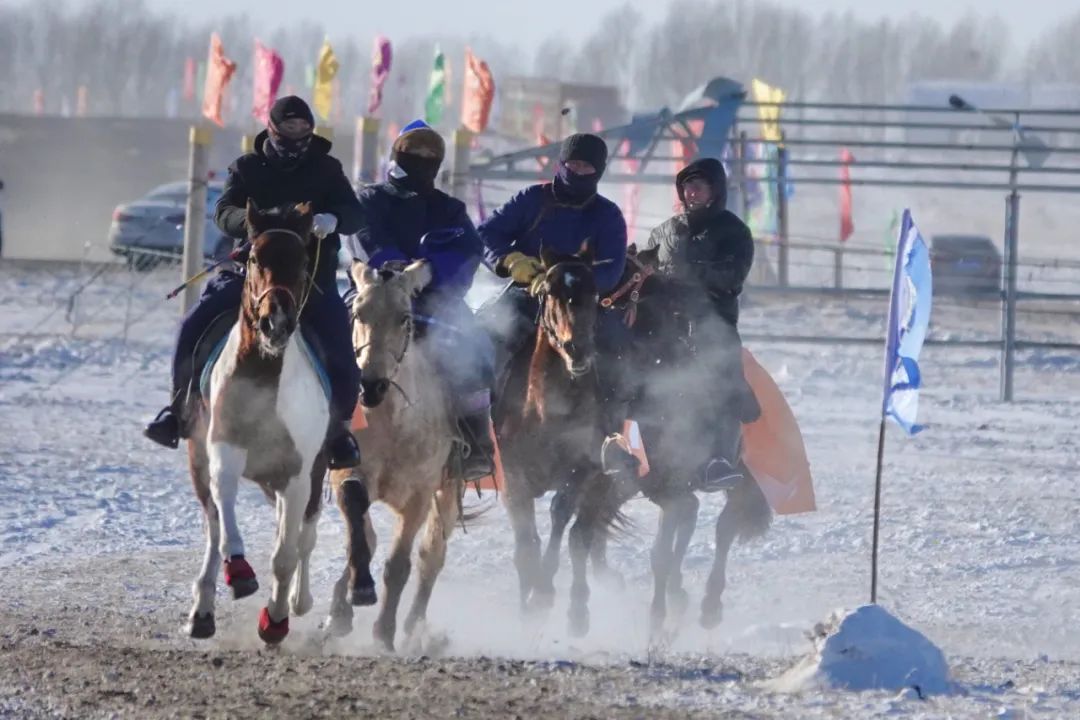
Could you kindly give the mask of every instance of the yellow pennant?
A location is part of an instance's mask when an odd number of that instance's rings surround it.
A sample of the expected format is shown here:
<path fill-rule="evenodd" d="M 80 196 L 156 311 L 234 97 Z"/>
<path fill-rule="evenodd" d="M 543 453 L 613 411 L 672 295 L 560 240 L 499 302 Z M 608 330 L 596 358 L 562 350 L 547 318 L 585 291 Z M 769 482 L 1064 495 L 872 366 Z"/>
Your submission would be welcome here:
<path fill-rule="evenodd" d="M 339 63 L 328 40 L 326 39 L 320 51 L 316 71 L 316 76 L 313 91 L 313 104 L 316 112 L 323 122 L 329 122 L 332 110 L 333 100 L 333 81 L 339 71 Z"/>

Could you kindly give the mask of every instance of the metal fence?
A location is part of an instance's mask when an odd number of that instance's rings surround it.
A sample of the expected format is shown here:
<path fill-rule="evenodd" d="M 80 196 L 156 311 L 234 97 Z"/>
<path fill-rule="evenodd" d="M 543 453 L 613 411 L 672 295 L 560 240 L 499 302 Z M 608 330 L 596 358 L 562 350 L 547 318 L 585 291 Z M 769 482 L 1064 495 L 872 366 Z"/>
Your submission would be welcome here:
<path fill-rule="evenodd" d="M 727 156 L 731 179 L 729 205 L 746 217 L 749 211 L 747 187 L 751 167 L 765 165 L 754 181 L 772 187 L 776 200 L 776 231 L 771 238 L 759 238 L 763 259 L 773 255 L 770 271 L 758 276 L 754 292 L 872 293 L 888 286 L 889 260 L 884 250 L 845 245 L 839 242 L 799 241 L 800 228 L 790 225 L 788 187 L 841 185 L 870 187 L 942 189 L 1005 194 L 1002 274 L 999 290 L 988 290 L 980 300 L 1000 304 L 1000 397 L 1013 400 L 1018 306 L 1022 303 L 1064 303 L 1057 312 L 1072 313 L 1080 296 L 1070 285 L 1080 262 L 1051 258 L 1020 258 L 1020 199 L 1025 193 L 1050 193 L 1070 198 L 1080 194 L 1080 109 L 979 109 L 954 95 L 944 106 L 865 105 L 837 103 L 741 103 L 728 139 Z M 605 182 L 642 185 L 670 185 L 676 168 L 699 149 L 716 143 L 702 138 L 702 124 L 710 109 L 696 108 L 680 113 L 661 112 L 652 120 L 601 132 L 613 149 Z M 475 183 L 536 180 L 535 163 L 550 163 L 558 153 L 557 143 L 504 155 L 467 168 L 467 177 Z M 762 110 L 780 110 L 781 139 L 752 135 L 744 128 L 761 127 Z M 792 268 L 816 266 L 831 276 L 831 281 L 800 285 L 792 282 Z M 1025 272 L 1031 280 L 1038 275 L 1063 286 L 1063 292 L 1021 290 Z M 846 164 L 839 157 L 840 149 L 858 149 L 858 159 L 850 164 L 850 180 L 840 179 L 837 171 Z M 770 158 L 751 158 L 750 145 L 773 142 L 776 153 Z M 854 276 L 881 273 L 883 281 L 872 287 L 850 283 Z M 634 136 L 640 149 L 633 155 L 624 150 Z M 819 342 L 848 342 L 850 338 L 820 337 Z M 649 144 L 641 151 L 642 131 L 651 133 Z M 975 341 L 959 338 L 946 341 L 958 346 Z"/>

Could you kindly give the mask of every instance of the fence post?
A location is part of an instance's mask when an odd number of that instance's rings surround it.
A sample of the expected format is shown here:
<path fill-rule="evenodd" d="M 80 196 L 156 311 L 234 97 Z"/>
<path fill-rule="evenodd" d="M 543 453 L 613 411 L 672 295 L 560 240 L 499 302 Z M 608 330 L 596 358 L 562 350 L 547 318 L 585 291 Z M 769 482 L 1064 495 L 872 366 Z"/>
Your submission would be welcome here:
<path fill-rule="evenodd" d="M 778 283 L 780 287 L 787 287 L 789 283 L 789 238 L 788 215 L 788 200 L 786 191 L 787 179 L 787 149 L 782 145 L 778 148 L 776 174 L 777 194 L 778 232 Z"/>
<path fill-rule="evenodd" d="M 354 165 L 353 180 L 360 185 L 371 184 L 377 182 L 379 153 L 378 142 L 380 122 L 378 118 L 365 116 L 357 119 L 356 134 L 354 145 Z"/>
<path fill-rule="evenodd" d="M 1014 398 L 1014 384 L 1016 321 L 1019 212 L 1020 208 L 1020 196 L 1015 187 L 1006 199 L 1005 271 L 1005 288 L 1003 308 L 1001 376 L 1000 397 L 1002 402 L 1012 402 Z"/>
<path fill-rule="evenodd" d="M 843 264 L 844 248 L 842 244 L 834 250 L 834 289 L 843 289 Z"/>
<path fill-rule="evenodd" d="M 190 128 L 189 137 L 190 150 L 189 161 L 188 194 L 185 215 L 184 240 L 182 267 L 182 280 L 187 280 L 201 271 L 204 261 L 204 235 L 207 206 L 207 193 L 209 152 L 213 137 L 211 128 L 206 125 L 195 125 Z M 181 313 L 185 315 L 197 300 L 201 284 L 193 282 L 186 287 L 182 294 Z"/>
<path fill-rule="evenodd" d="M 255 148 L 254 143 L 255 136 L 246 132 L 241 138 L 241 152 L 245 154 L 253 152 Z"/>
<path fill-rule="evenodd" d="M 450 195 L 467 204 L 467 187 L 471 148 L 473 133 L 466 129 L 460 128 L 453 132 L 453 150 L 450 180 Z"/>

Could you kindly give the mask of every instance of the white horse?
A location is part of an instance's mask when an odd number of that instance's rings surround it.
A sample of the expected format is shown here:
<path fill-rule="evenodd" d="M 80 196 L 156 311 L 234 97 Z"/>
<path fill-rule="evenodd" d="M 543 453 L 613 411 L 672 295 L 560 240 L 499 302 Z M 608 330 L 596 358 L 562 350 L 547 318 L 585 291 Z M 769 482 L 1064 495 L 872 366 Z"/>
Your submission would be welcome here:
<path fill-rule="evenodd" d="M 247 560 L 234 509 L 240 477 L 256 482 L 276 505 L 277 527 L 272 561 L 274 578 L 269 602 L 259 615 L 259 636 L 268 644 L 280 643 L 287 635 L 289 611 L 301 616 L 309 611 L 313 603 L 309 585 L 309 559 L 316 542 L 316 529 L 326 462 L 321 451 L 329 422 L 329 402 L 311 356 L 296 332 L 305 294 L 311 290 L 307 272 L 312 216 L 306 203 L 284 213 L 278 211 L 260 212 L 249 203 L 247 218 L 251 247 L 239 316 L 211 373 L 208 396 L 200 407 L 189 445 L 190 466 L 195 489 L 206 515 L 207 547 L 202 570 L 194 585 L 194 603 L 189 628 L 192 637 L 205 638 L 214 635 L 214 598 L 218 565 L 225 557 L 225 577 L 235 599 L 255 593 L 259 585 Z"/>
<path fill-rule="evenodd" d="M 352 631 L 353 605 L 374 605 L 378 600 L 369 567 L 376 541 L 368 510 L 370 501 L 382 501 L 398 515 L 393 541 L 384 569 L 384 598 L 374 629 L 374 638 L 388 650 L 394 649 L 397 608 L 411 569 L 412 548 L 417 534 L 426 525 L 419 553 L 420 582 L 405 624 L 405 632 L 411 638 L 425 619 L 432 590 L 444 563 L 448 540 L 459 517 L 462 486 L 460 478 L 450 477 L 446 467 L 455 441 L 461 441 L 452 413 L 449 393 L 428 353 L 427 342 L 414 342 L 413 300 L 432 280 L 432 270 L 426 262 L 418 261 L 401 270 L 373 269 L 357 261 L 351 271 L 358 291 L 352 306 L 354 345 L 363 380 L 362 403 L 367 410 L 367 426 L 362 435 L 363 459 L 359 468 L 331 472 L 331 479 L 347 528 L 348 563 L 335 589 L 328 629 L 337 636 Z"/>

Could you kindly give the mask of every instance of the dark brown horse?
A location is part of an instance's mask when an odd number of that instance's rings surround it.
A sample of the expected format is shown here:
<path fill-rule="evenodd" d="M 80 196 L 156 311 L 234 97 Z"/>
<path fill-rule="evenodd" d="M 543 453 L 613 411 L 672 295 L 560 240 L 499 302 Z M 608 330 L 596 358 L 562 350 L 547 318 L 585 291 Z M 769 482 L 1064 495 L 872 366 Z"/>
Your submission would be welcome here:
<path fill-rule="evenodd" d="M 639 481 L 642 492 L 662 510 L 651 558 L 655 586 L 650 616 L 654 640 L 659 638 L 669 614 L 669 602 L 675 605 L 674 615 L 681 615 L 688 598 L 682 583 L 682 563 L 695 527 L 699 504 L 693 489 L 704 465 L 717 448 L 717 428 L 730 413 L 727 407 L 742 371 L 733 334 L 701 301 L 701 293 L 655 271 L 655 253 L 644 252 L 630 257 L 619 289 L 632 288 L 633 292 L 623 292 L 612 304 L 624 311 L 627 322 L 632 324 L 634 341 L 629 358 L 631 376 L 637 379 L 638 390 L 631 414 L 639 423 L 652 471 Z M 771 511 L 748 470 L 742 466 L 743 478 L 727 488 L 727 501 L 716 525 L 716 554 L 702 606 L 701 624 L 709 628 L 720 622 L 728 551 L 736 537 L 749 538 L 763 533 L 769 526 Z"/>
<path fill-rule="evenodd" d="M 314 546 L 326 463 L 321 450 L 329 422 L 329 403 L 310 355 L 301 347 L 297 327 L 307 292 L 311 291 L 308 270 L 308 249 L 311 241 L 312 215 L 306 203 L 287 210 L 260 211 L 249 203 L 247 217 L 251 248 L 238 318 L 211 373 L 208 394 L 197 407 L 189 447 L 190 466 L 195 490 L 206 516 L 207 546 L 202 570 L 194 586 L 195 601 L 189 625 L 192 637 L 211 637 L 215 631 L 213 611 L 217 569 L 224 556 L 226 581 L 236 599 L 249 595 L 259 589 L 254 572 L 246 561 L 234 506 L 240 477 L 256 482 L 277 507 L 276 541 L 272 559 L 274 577 L 270 601 L 259 617 L 259 635 L 266 643 L 278 643 L 287 635 L 289 611 L 301 616 L 312 608 L 308 563 Z"/>
<path fill-rule="evenodd" d="M 512 361 L 508 379 L 495 410 L 495 425 L 505 467 L 506 485 L 503 497 L 515 534 L 515 558 L 522 610 L 549 609 L 554 599 L 553 578 L 557 569 L 562 535 L 570 518 L 576 516 L 569 538 L 573 575 L 569 616 L 571 634 L 583 636 L 589 628 L 587 562 L 592 545 L 604 538 L 618 518 L 619 503 L 610 498 L 620 491 L 612 479 L 603 475 L 598 459 L 602 440 L 595 368 L 595 330 L 598 296 L 589 255 L 568 257 L 544 256 L 546 271 L 539 293 L 540 319 L 531 353 L 524 352 Z M 535 499 L 552 490 L 558 491 L 566 511 L 552 507 L 552 533 L 543 555 L 535 518 Z"/>

